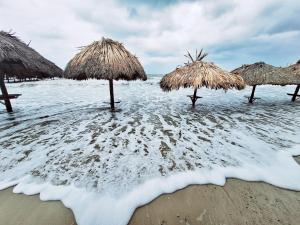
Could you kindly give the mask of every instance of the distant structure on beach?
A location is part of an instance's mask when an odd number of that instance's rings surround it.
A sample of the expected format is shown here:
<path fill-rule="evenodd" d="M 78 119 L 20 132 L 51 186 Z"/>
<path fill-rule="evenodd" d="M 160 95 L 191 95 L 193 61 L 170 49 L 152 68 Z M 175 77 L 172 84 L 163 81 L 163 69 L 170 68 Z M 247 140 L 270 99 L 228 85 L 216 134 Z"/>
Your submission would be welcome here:
<path fill-rule="evenodd" d="M 274 66 L 267 64 L 263 62 L 259 62 L 247 65 L 243 65 L 240 67 L 233 70 L 232 73 L 242 76 L 246 84 L 246 85 L 253 86 L 251 94 L 248 98 L 249 103 L 253 103 L 258 98 L 254 97 L 255 91 L 257 85 L 282 85 L 280 86 L 289 85 L 296 85 L 300 84 L 300 76 L 295 73 L 291 73 L 288 69 Z"/>
<path fill-rule="evenodd" d="M 103 79 L 109 81 L 110 94 L 110 102 L 111 110 L 114 111 L 115 110 L 115 106 L 113 86 L 113 80 L 125 80 L 129 81 L 139 79 L 144 80 L 148 79 L 143 68 L 136 56 L 133 55 L 128 51 L 125 48 L 121 43 L 103 37 L 101 41 L 96 41 L 91 44 L 87 46 L 82 48 L 80 52 L 75 55 L 73 59 L 68 63 L 64 73 L 65 78 L 81 80 L 90 79 L 92 78 L 97 79 Z"/>
<path fill-rule="evenodd" d="M 10 101 L 10 99 L 18 98 L 21 94 L 8 94 L 5 85 L 4 79 L 10 80 L 10 78 L 17 79 L 20 81 L 24 81 L 27 79 L 37 79 L 49 78 L 53 77 L 62 76 L 63 71 L 53 63 L 42 56 L 37 52 L 26 44 L 13 34 L 8 32 L 0 31 L 0 83 L 2 94 L 0 96 L 0 100 L 4 100 L 4 103 L 8 112 L 12 112 L 12 107 Z"/>
<path fill-rule="evenodd" d="M 177 90 L 182 87 L 185 88 L 190 87 L 194 88 L 194 95 L 188 95 L 192 102 L 192 106 L 195 107 L 196 100 L 203 97 L 197 96 L 197 89 L 203 87 L 214 89 L 222 89 L 226 90 L 235 88 L 239 90 L 243 89 L 245 86 L 243 79 L 239 75 L 235 75 L 223 70 L 214 64 L 209 62 L 205 62 L 201 60 L 208 54 L 205 53 L 201 50 L 198 55 L 197 52 L 195 60 L 188 51 L 187 57 L 192 61 L 187 63 L 184 66 L 177 68 L 173 71 L 163 77 L 160 82 L 160 86 L 164 92 L 165 91 Z"/>
<path fill-rule="evenodd" d="M 295 101 L 297 97 L 300 97 L 300 95 L 298 94 L 300 87 L 300 61 L 299 59 L 296 63 L 289 66 L 283 69 L 285 70 L 293 76 L 294 76 L 295 81 L 296 80 L 295 84 L 297 84 L 295 91 L 293 94 L 289 94 L 287 95 L 292 95 L 292 101 Z"/>

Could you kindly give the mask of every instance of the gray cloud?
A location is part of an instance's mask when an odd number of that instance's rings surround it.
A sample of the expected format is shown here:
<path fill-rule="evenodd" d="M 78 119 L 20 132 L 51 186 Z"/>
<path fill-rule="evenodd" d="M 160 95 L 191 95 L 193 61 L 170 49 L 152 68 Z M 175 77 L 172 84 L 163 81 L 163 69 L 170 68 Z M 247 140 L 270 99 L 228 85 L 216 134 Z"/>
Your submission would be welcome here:
<path fill-rule="evenodd" d="M 229 0 L 193 1 L 125 1 L 109 0 L 105 1 L 87 0 L 83 3 L 79 0 L 54 0 L 50 2 L 34 0 L 24 0 L 12 1 L 0 0 L 0 29 L 8 30 L 12 29 L 26 42 L 32 39 L 31 46 L 63 68 L 71 57 L 78 51 L 76 47 L 85 45 L 104 36 L 121 41 L 131 51 L 139 57 L 147 72 L 152 73 L 164 73 L 185 62 L 184 54 L 187 50 L 194 51 L 203 47 L 210 53 L 208 59 L 214 61 L 227 69 L 231 69 L 236 66 L 256 60 L 262 60 L 279 65 L 295 62 L 299 57 L 299 32 L 300 20 L 299 16 L 300 4 L 295 0 L 265 0 L 233 1 Z"/>

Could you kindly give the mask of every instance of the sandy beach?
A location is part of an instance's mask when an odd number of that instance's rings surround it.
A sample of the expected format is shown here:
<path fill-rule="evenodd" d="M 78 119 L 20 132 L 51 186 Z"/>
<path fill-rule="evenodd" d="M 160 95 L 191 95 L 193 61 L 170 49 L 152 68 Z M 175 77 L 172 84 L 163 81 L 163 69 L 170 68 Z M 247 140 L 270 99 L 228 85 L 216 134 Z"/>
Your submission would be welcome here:
<path fill-rule="evenodd" d="M 221 224 L 258 224 L 262 225 L 266 224 L 275 224 L 298 225 L 300 222 L 300 192 L 282 189 L 262 182 L 248 182 L 236 179 L 228 179 L 224 187 L 213 185 L 192 185 L 188 187 L 171 194 L 166 194 L 159 197 L 150 203 L 136 210 L 130 221 L 130 225 L 172 225 Z M 72 211 L 65 207 L 58 201 L 40 201 L 38 195 L 30 196 L 12 193 L 12 187 L 0 192 L 0 225 L 39 225 L 43 224 L 60 225 L 72 225 L 76 224 Z M 300 162 L 300 157 L 294 157 L 299 164 Z"/>

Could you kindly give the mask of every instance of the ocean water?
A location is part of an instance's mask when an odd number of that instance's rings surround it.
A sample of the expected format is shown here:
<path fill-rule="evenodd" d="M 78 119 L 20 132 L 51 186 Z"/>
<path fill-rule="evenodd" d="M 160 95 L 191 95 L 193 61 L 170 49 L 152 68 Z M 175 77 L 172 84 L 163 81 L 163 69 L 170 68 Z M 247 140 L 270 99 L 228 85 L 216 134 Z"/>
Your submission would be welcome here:
<path fill-rule="evenodd" d="M 300 166 L 293 160 L 292 155 L 300 155 L 300 101 L 292 103 L 286 93 L 293 93 L 295 86 L 257 86 L 256 96 L 261 98 L 253 105 L 248 105 L 245 96 L 250 94 L 251 86 L 242 91 L 232 90 L 226 92 L 219 90 L 199 89 L 198 94 L 204 98 L 198 100 L 195 110 L 191 108 L 191 103 L 186 95 L 192 94 L 193 89 L 182 89 L 164 94 L 159 87 L 160 76 L 152 76 L 146 81 L 127 82 L 123 81 L 114 82 L 115 98 L 121 102 L 115 106 L 121 111 L 112 114 L 108 109 L 109 91 L 107 82 L 94 80 L 78 81 L 59 79 L 27 83 L 7 84 L 9 93 L 22 93 L 21 98 L 12 101 L 14 113 L 10 114 L 6 113 L 4 107 L 0 107 L 0 190 L 15 184 L 14 193 L 39 194 L 42 200 L 62 200 L 65 205 L 72 209 L 79 225 L 126 225 L 136 207 L 143 205 L 163 193 L 170 193 L 191 184 L 202 184 L 209 183 L 224 185 L 227 178 L 232 177 L 252 181 L 264 181 L 280 187 L 300 191 Z"/>

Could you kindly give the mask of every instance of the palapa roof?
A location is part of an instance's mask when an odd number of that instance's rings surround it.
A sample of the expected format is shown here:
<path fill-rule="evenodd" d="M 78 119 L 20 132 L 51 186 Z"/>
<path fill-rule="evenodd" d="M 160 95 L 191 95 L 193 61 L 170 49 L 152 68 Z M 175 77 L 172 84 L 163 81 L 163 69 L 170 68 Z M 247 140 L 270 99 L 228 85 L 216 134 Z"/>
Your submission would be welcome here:
<path fill-rule="evenodd" d="M 199 61 L 195 61 L 186 65 L 175 69 L 175 70 L 170 73 L 164 76 L 160 82 L 160 87 L 165 91 L 170 91 L 182 87 L 186 88 L 187 87 L 191 87 L 196 88 L 205 87 L 213 89 L 222 89 L 226 90 L 234 88 L 239 89 L 243 89 L 245 86 L 243 79 L 239 75 L 235 75 L 223 70 L 214 64 L 209 62 Z"/>
<path fill-rule="evenodd" d="M 33 49 L 19 39 L 19 38 L 8 32 L 0 31 L 0 73 L 4 73 L 8 76 L 16 76 L 20 78 L 34 77 L 43 78 L 50 77 L 61 76 L 63 71 L 53 63 L 46 59 Z"/>
<path fill-rule="evenodd" d="M 246 84 L 251 86 L 256 85 L 287 85 L 300 84 L 300 76 L 295 74 L 290 73 L 288 70 L 280 67 L 276 67 L 265 63 L 263 62 L 258 62 L 256 63 L 247 65 L 243 65 L 240 67 L 232 71 L 232 73 L 238 74 L 242 76 Z"/>
<path fill-rule="evenodd" d="M 94 79 L 134 80 L 139 79 L 144 80 L 148 79 L 142 66 L 136 56 L 132 55 L 120 42 L 114 41 L 110 39 L 103 38 L 99 41 L 95 41 L 91 44 L 87 46 L 82 48 L 81 51 L 74 56 L 67 65 L 64 75 L 66 78 L 82 80 L 83 79 L 96 78 Z"/>

